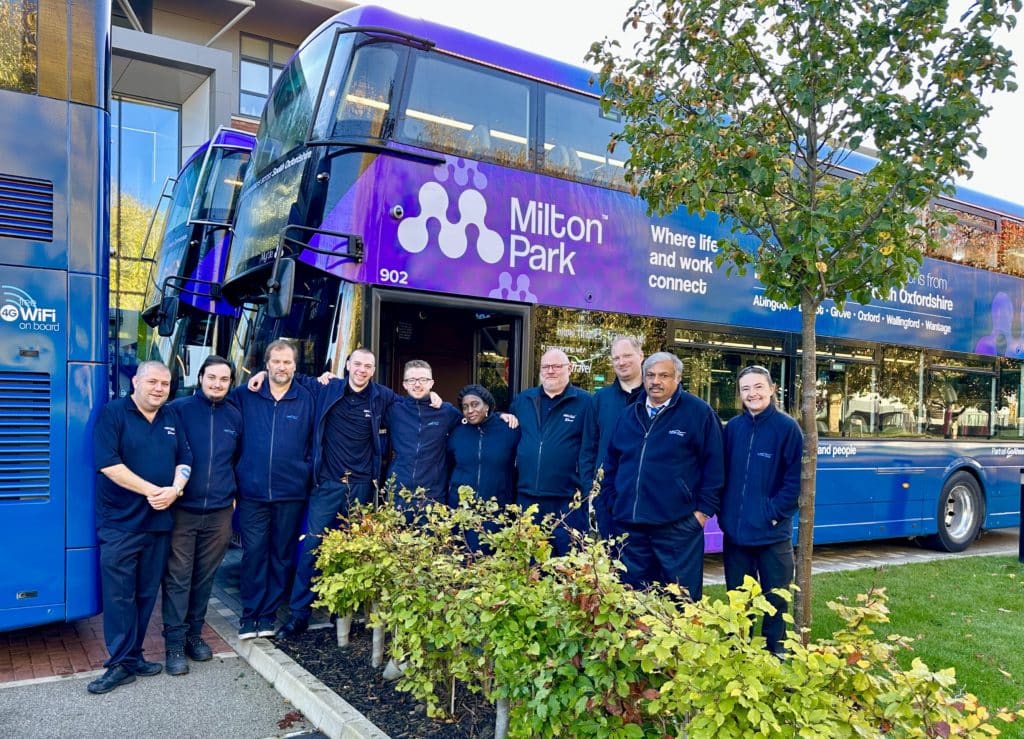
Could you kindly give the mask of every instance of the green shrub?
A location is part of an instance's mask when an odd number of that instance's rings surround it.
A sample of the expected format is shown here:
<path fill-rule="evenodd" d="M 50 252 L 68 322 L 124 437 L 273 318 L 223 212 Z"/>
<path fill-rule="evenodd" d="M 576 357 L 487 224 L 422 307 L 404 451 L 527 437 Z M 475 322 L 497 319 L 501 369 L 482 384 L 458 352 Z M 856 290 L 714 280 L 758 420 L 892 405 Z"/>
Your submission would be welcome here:
<path fill-rule="evenodd" d="M 317 564 L 324 574 L 315 585 L 321 603 L 342 614 L 370 601 L 377 603 L 376 617 L 391 631 L 391 655 L 406 666 L 398 687 L 419 697 L 437 717 L 454 709 L 446 701 L 455 680 L 493 700 L 509 699 L 509 737 L 655 737 L 930 737 L 998 735 L 987 711 L 973 696 L 959 692 L 951 669 L 934 672 L 917 659 L 909 670 L 901 669 L 894 657 L 909 644 L 904 638 L 875 639 L 871 626 L 888 620 L 884 590 L 861 595 L 856 605 L 829 604 L 846 623 L 832 638 L 803 645 L 798 637 L 788 640 L 785 660 L 770 654 L 750 624 L 774 609 L 752 579 L 722 600 L 686 601 L 676 586 L 637 592 L 619 582 L 620 565 L 606 542 L 584 537 L 567 557 L 552 557 L 549 543 L 554 520 L 535 520 L 535 511 L 480 502 L 465 488 L 459 508 L 431 505 L 413 526 L 392 509 L 355 511 L 345 528 L 324 536 Z M 487 555 L 469 549 L 466 532 L 475 532 Z M 995 720 L 1012 721 L 1017 715 L 1006 711 Z"/>

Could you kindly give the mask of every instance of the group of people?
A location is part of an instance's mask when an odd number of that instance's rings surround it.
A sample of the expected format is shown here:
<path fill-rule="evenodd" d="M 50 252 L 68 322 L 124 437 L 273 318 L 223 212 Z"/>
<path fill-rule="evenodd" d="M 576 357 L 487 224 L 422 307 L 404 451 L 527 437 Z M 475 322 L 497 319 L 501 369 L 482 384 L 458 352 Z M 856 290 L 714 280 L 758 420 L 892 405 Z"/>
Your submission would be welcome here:
<path fill-rule="evenodd" d="M 570 383 L 571 362 L 563 350 L 552 348 L 540 358 L 540 384 L 517 395 L 508 413 L 499 413 L 491 392 L 477 384 L 462 388 L 455 407 L 436 396 L 430 364 L 416 359 L 404 365 L 403 396 L 374 381 L 375 356 L 361 348 L 347 358 L 344 377 L 296 375 L 296 348 L 286 340 L 271 341 L 265 352 L 265 370 L 234 391 L 234 370 L 225 359 L 211 354 L 201 366 L 196 394 L 167 404 L 171 372 L 160 362 L 145 362 L 137 369 L 131 396 L 110 401 L 97 422 L 94 438 L 105 640 L 110 654 L 105 674 L 88 685 L 89 692 L 104 693 L 163 668 L 143 658 L 142 640 L 161 585 L 167 672 L 179 676 L 213 654 L 201 635 L 214 576 L 229 544 L 234 506 L 242 543 L 240 640 L 269 635 L 295 639 L 307 630 L 312 612 L 316 549 L 323 533 L 339 525 L 354 503 L 375 503 L 380 480 L 416 496 L 394 500 L 412 515 L 427 500 L 457 505 L 460 487 L 469 486 L 477 495 L 555 515 L 554 552 L 562 555 L 571 548 L 573 532 L 587 532 L 595 523 L 601 536 L 624 537 L 619 550 L 628 584 L 679 583 L 695 601 L 702 596 L 704 525 L 717 514 L 722 529 L 727 587 L 736 588 L 747 574 L 758 577 L 765 590 L 789 585 L 793 575 L 792 520 L 797 508 L 802 435 L 796 423 L 774 406 L 775 386 L 767 369 L 751 364 L 736 378 L 744 410 L 723 427 L 711 406 L 681 388 L 682 362 L 673 354 L 658 352 L 644 359 L 640 341 L 620 335 L 610 345 L 616 381 L 592 395 Z M 766 618 L 762 630 L 771 651 L 782 652 L 785 601 L 774 596 L 776 616 Z M 604 474 L 597 497 L 588 495 L 599 468 Z M 277 611 L 286 602 L 290 615 L 278 626 Z"/>

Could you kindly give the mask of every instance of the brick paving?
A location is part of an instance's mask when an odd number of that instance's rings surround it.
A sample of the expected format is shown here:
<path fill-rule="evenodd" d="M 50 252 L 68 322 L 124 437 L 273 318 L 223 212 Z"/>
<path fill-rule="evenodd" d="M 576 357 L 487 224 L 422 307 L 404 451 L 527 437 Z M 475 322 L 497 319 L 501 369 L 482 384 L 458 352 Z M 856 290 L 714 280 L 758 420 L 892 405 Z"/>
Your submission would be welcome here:
<path fill-rule="evenodd" d="M 71 623 L 60 623 L 0 633 L 0 683 L 64 676 L 101 669 L 108 656 L 103 638 L 103 618 L 99 616 Z M 161 635 L 162 620 L 158 604 L 148 627 L 143 647 L 147 660 L 164 662 L 164 643 Z M 232 652 L 230 647 L 208 626 L 204 626 L 203 636 L 215 654 Z"/>

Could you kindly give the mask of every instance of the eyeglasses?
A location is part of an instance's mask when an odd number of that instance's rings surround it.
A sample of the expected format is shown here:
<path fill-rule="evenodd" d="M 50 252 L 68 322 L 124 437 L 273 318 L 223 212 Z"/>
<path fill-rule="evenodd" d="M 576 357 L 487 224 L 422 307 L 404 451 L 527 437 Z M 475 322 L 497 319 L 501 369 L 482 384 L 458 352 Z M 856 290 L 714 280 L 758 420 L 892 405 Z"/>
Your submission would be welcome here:
<path fill-rule="evenodd" d="M 424 385 L 428 383 L 433 381 L 433 378 L 427 377 L 417 377 L 415 378 L 405 378 L 403 382 L 404 385 Z"/>
<path fill-rule="evenodd" d="M 737 379 L 741 379 L 746 375 L 754 373 L 763 375 L 771 381 L 771 376 L 770 372 L 766 367 L 759 365 L 748 365 L 741 370 Z"/>
<path fill-rule="evenodd" d="M 544 364 L 540 366 L 541 372 L 547 372 L 556 371 L 568 366 L 570 365 L 566 363 L 560 363 L 558 364 Z"/>

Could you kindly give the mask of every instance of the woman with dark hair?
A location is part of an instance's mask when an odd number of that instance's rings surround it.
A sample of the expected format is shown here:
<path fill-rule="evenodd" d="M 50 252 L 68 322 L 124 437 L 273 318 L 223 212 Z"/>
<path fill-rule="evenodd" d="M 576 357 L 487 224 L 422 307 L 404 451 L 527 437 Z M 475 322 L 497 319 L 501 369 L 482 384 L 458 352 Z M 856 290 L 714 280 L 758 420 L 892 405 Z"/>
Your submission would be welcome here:
<path fill-rule="evenodd" d="M 458 395 L 457 405 L 463 412 L 463 420 L 448 436 L 448 449 L 452 470 L 447 502 L 452 506 L 458 506 L 460 486 L 470 486 L 481 499 L 493 498 L 503 505 L 514 501 L 514 463 L 520 431 L 512 428 L 494 411 L 495 400 L 491 393 L 481 385 L 472 384 L 464 387 Z"/>

